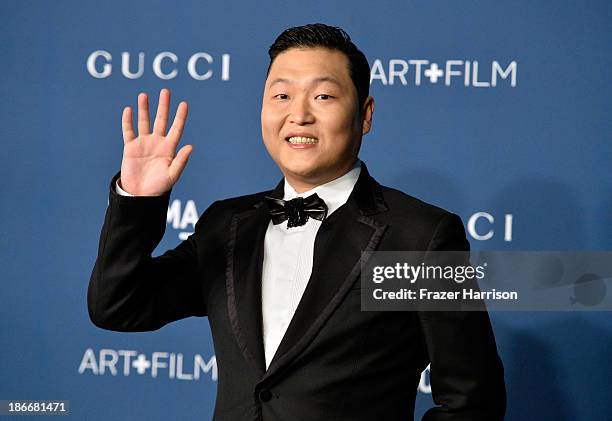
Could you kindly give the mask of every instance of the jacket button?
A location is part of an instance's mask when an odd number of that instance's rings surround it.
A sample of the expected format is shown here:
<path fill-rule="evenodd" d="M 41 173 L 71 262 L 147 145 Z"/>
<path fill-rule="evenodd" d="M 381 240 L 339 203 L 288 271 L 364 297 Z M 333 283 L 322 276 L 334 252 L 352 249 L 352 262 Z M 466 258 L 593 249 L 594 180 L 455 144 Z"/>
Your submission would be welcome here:
<path fill-rule="evenodd" d="M 267 389 L 264 389 L 259 392 L 259 398 L 262 402 L 266 402 L 270 401 L 272 397 L 272 393 Z"/>

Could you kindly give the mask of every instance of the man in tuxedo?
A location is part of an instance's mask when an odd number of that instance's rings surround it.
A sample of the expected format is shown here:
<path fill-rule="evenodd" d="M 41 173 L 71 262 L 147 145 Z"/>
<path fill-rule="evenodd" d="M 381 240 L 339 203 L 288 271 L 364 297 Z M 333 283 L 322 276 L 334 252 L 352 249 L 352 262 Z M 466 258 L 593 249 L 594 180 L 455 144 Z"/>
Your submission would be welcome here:
<path fill-rule="evenodd" d="M 360 258 L 363 252 L 379 250 L 470 250 L 460 217 L 376 182 L 358 156 L 362 138 L 370 130 L 375 102 L 369 94 L 369 68 L 367 60 L 342 29 L 318 24 L 287 29 L 270 46 L 270 64 L 263 94 L 261 118 L 263 140 L 268 151 L 285 177 L 273 190 L 215 202 L 199 217 L 194 234 L 173 249 L 154 259 L 151 254 L 163 236 L 170 191 L 182 173 L 192 148 L 189 144 L 176 151 L 187 116 L 187 103 L 180 103 L 172 126 L 166 134 L 170 94 L 162 89 L 152 133 L 149 124 L 147 95 L 138 97 L 138 136 L 132 128 L 132 111 L 128 106 L 123 113 L 124 152 L 121 170 L 111 181 L 109 202 L 88 292 L 88 312 L 95 326 L 116 331 L 149 331 L 189 316 L 208 316 L 220 373 L 214 420 L 412 420 L 419 376 L 429 363 L 434 406 L 425 414 L 424 420 L 503 420 L 506 402 L 503 371 L 487 312 L 412 311 L 398 312 L 361 311 Z"/>

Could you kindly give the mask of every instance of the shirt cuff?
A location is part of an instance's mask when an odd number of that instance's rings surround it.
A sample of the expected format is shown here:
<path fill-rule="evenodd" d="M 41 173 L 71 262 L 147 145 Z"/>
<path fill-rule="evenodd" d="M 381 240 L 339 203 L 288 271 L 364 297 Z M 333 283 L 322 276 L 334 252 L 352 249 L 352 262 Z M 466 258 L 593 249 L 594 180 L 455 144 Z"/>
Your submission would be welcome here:
<path fill-rule="evenodd" d="M 121 179 L 117 179 L 115 186 L 116 193 L 117 193 L 122 196 L 134 197 L 135 196 L 123 190 L 119 185 L 119 180 Z"/>

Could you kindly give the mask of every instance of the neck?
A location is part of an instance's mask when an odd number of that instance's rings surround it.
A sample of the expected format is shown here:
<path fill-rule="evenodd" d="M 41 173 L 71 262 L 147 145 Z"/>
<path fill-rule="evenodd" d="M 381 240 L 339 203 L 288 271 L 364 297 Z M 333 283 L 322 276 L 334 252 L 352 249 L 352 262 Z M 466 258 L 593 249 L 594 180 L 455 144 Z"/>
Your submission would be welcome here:
<path fill-rule="evenodd" d="M 303 193 L 341 177 L 353 169 L 357 161 L 355 158 L 355 161 L 346 167 L 336 172 L 325 177 L 295 177 L 290 174 L 285 174 L 285 177 L 289 185 L 299 194 Z"/>
<path fill-rule="evenodd" d="M 314 183 L 288 177 L 286 177 L 288 184 L 294 189 L 296 193 L 300 194 L 308 191 L 331 180 L 318 182 Z"/>

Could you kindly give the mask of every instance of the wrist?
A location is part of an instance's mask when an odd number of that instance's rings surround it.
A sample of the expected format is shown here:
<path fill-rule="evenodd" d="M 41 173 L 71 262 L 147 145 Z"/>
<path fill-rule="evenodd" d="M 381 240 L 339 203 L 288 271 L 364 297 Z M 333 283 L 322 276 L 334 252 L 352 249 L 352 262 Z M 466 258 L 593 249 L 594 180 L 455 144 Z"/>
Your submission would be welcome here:
<path fill-rule="evenodd" d="M 121 184 L 121 179 L 119 178 L 116 183 L 116 192 L 121 195 L 124 196 L 134 197 L 134 195 L 130 193 L 123 189 L 123 187 Z"/>

